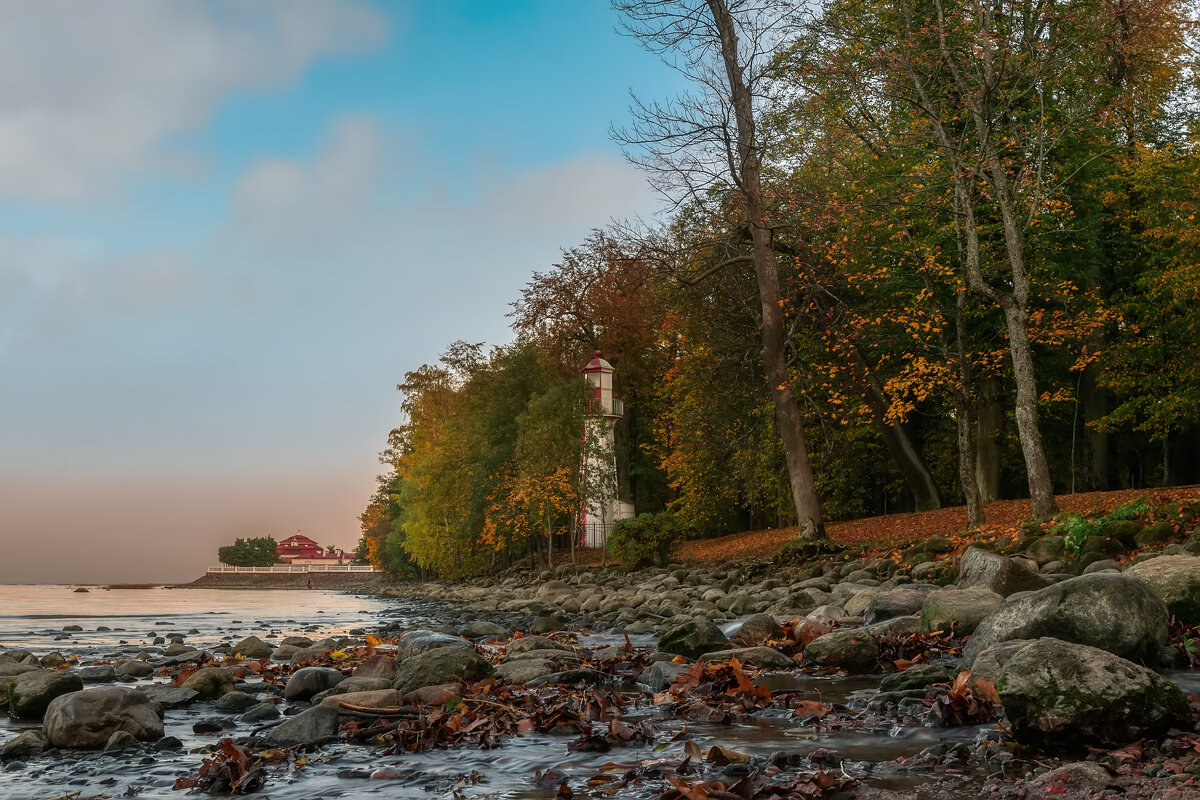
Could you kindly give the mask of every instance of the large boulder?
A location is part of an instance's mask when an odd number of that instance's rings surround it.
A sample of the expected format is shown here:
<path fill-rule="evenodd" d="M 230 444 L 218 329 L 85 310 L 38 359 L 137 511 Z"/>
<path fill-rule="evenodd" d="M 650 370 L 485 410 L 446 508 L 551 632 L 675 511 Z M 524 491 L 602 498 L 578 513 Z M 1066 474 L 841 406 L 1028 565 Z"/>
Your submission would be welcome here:
<path fill-rule="evenodd" d="M 310 708 L 272 728 L 266 735 L 267 741 L 276 746 L 290 746 L 311 744 L 331 738 L 336 735 L 338 726 L 338 711 L 330 706 L 318 705 Z"/>
<path fill-rule="evenodd" d="M 423 687 L 448 683 L 456 681 L 475 682 L 493 674 L 492 666 L 471 648 L 466 646 L 438 647 L 408 658 L 400 665 L 392 684 L 393 688 L 404 694 Z"/>
<path fill-rule="evenodd" d="M 508 643 L 505 650 L 506 659 L 518 655 L 535 651 L 562 650 L 566 649 L 563 645 L 556 641 L 547 637 L 538 635 L 533 635 L 516 639 Z"/>
<path fill-rule="evenodd" d="M 803 654 L 805 659 L 820 665 L 845 669 L 851 672 L 861 672 L 870 671 L 879 656 L 878 646 L 874 638 L 862 629 L 849 629 L 831 632 L 815 639 L 805 647 Z"/>
<path fill-rule="evenodd" d="M 235 681 L 230 671 L 220 667 L 206 667 L 198 670 L 190 676 L 180 686 L 195 691 L 199 700 L 214 700 L 234 689 Z"/>
<path fill-rule="evenodd" d="M 863 617 L 867 625 L 899 617 L 915 615 L 922 607 L 930 587 L 899 586 L 876 594 L 867 605 Z"/>
<path fill-rule="evenodd" d="M 961 558 L 957 586 L 962 589 L 975 588 L 987 589 L 1005 597 L 1017 592 L 1041 589 L 1049 584 L 1048 580 L 1031 568 L 1032 562 L 1028 559 L 1013 559 L 974 547 L 969 547 Z"/>
<path fill-rule="evenodd" d="M 305 667 L 294 672 L 289 678 L 284 689 L 284 695 L 287 700 L 307 700 L 318 694 L 334 687 L 346 678 L 339 670 L 322 667 Z"/>
<path fill-rule="evenodd" d="M 1007 660 L 996 685 L 1015 738 L 1024 744 L 1059 749 L 1084 745 L 1115 746 L 1162 733 L 1187 719 L 1189 704 L 1181 689 L 1151 670 L 1132 663 L 1103 650 L 1051 638 L 1042 638 L 1030 643 Z"/>
<path fill-rule="evenodd" d="M 700 659 L 706 661 L 728 661 L 735 658 L 741 663 L 764 668 L 786 669 L 796 666 L 792 659 L 774 648 L 763 646 L 755 646 L 717 651 L 713 651 L 703 654 Z"/>
<path fill-rule="evenodd" d="M 1025 554 L 1040 566 L 1050 562 L 1063 559 L 1066 554 L 1064 537 L 1058 536 L 1044 536 L 1032 542 L 1025 550 Z"/>
<path fill-rule="evenodd" d="M 171 685 L 154 684 L 141 689 L 150 701 L 156 703 L 163 708 L 170 709 L 184 708 L 199 699 L 199 693 L 192 689 Z"/>
<path fill-rule="evenodd" d="M 716 624 L 707 619 L 695 619 L 671 629 L 662 635 L 658 643 L 658 651 L 666 653 L 682 655 L 690 659 L 695 659 L 706 653 L 730 648 L 730 641 Z"/>
<path fill-rule="evenodd" d="M 768 640 L 782 637 L 782 628 L 771 614 L 757 613 L 747 618 L 729 639 L 735 644 L 744 647 L 750 647 L 762 644 Z"/>
<path fill-rule="evenodd" d="M 408 632 L 402 635 L 397 642 L 396 659 L 399 662 L 431 650 L 446 647 L 462 647 L 470 645 L 464 638 L 421 629 Z"/>
<path fill-rule="evenodd" d="M 983 588 L 955 589 L 949 588 L 928 593 L 925 597 L 920 612 L 922 630 L 927 633 L 938 631 L 952 631 L 959 636 L 973 633 L 982 621 L 1003 604 L 1004 598 L 989 589 Z"/>
<path fill-rule="evenodd" d="M 0 759 L 22 759 L 41 754 L 45 750 L 49 748 L 50 744 L 43 731 L 39 729 L 27 729 L 5 744 L 0 750 Z"/>
<path fill-rule="evenodd" d="M 10 716 L 16 719 L 31 720 L 41 719 L 52 701 L 60 696 L 83 690 L 83 681 L 77 673 L 65 670 L 49 669 L 41 669 L 16 675 L 9 684 L 8 697 Z"/>
<path fill-rule="evenodd" d="M 141 741 L 153 741 L 162 738 L 164 733 L 163 723 L 155 707 L 144 693 L 132 688 L 111 686 L 63 695 L 52 700 L 46 710 L 43 727 L 49 741 L 54 747 L 78 749 L 96 749 L 104 747 L 114 733 L 124 732 Z"/>
<path fill-rule="evenodd" d="M 1005 604 L 981 623 L 964 649 L 962 665 L 968 669 L 982 651 L 998 643 L 1015 639 L 1033 639 L 1045 636 L 1053 636 L 1062 640 L 1099 648 L 1128 659 L 1156 663 L 1167 636 L 1167 609 L 1148 587 L 1138 579 L 1115 573 L 1098 573 L 1069 579 Z"/>
<path fill-rule="evenodd" d="M 1147 584 L 1157 597 L 1164 602 L 1169 613 L 1175 616 L 1178 621 L 1191 625 L 1200 623 L 1200 557 L 1188 555 L 1157 556 L 1129 567 L 1125 574 L 1136 578 Z"/>
<path fill-rule="evenodd" d="M 233 648 L 233 653 L 244 658 L 251 659 L 261 659 L 270 657 L 273 649 L 266 643 L 257 637 L 252 635 L 235 644 Z"/>

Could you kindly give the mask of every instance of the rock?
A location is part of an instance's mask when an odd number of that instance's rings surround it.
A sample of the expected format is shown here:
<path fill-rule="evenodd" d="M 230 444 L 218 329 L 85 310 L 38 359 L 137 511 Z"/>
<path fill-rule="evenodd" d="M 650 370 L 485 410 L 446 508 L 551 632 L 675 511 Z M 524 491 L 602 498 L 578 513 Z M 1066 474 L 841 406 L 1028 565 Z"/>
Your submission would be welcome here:
<path fill-rule="evenodd" d="M 150 685 L 140 689 L 149 700 L 167 709 L 184 708 L 200 698 L 199 692 L 192 689 L 170 685 Z"/>
<path fill-rule="evenodd" d="M 566 650 L 563 645 L 545 636 L 534 635 L 516 639 L 508 643 L 505 650 L 506 658 L 532 651 L 543 650 Z"/>
<path fill-rule="evenodd" d="M 827 604 L 818 607 L 804 617 L 810 621 L 823 624 L 830 623 L 847 616 L 845 609 L 840 605 Z"/>
<path fill-rule="evenodd" d="M 861 629 L 835 631 L 814 639 L 804 650 L 804 658 L 822 666 L 838 667 L 853 672 L 869 671 L 875 664 L 878 654 L 878 647 L 874 638 Z"/>
<path fill-rule="evenodd" d="M 238 722 L 249 724 L 264 722 L 276 719 L 280 716 L 280 712 L 273 703 L 259 703 L 248 710 L 238 717 Z"/>
<path fill-rule="evenodd" d="M 136 660 L 129 660 L 117 664 L 114 670 L 117 676 L 122 677 L 142 678 L 154 674 L 155 668 L 144 661 Z"/>
<path fill-rule="evenodd" d="M 775 639 L 782 635 L 782 629 L 773 616 L 765 613 L 759 613 L 748 617 L 729 639 L 733 643 L 743 647 L 750 647 L 762 644 L 771 639 Z"/>
<path fill-rule="evenodd" d="M 289 647 L 293 647 L 299 650 L 313 647 L 314 641 L 308 637 L 300 636 L 287 636 L 280 641 L 279 646 Z"/>
<path fill-rule="evenodd" d="M 920 613 L 922 630 L 927 633 L 940 630 L 945 631 L 953 630 L 956 635 L 966 635 L 974 632 L 982 620 L 992 613 L 1004 603 L 1004 597 L 986 588 L 953 589 L 949 588 L 931 592 L 925 597 Z"/>
<path fill-rule="evenodd" d="M 864 629 L 871 635 L 876 638 L 892 634 L 903 636 L 915 632 L 921 632 L 921 619 L 916 616 L 900 616 L 865 626 Z"/>
<path fill-rule="evenodd" d="M 227 693 L 217 700 L 215 704 L 215 709 L 222 712 L 239 714 L 258 704 L 259 701 L 254 697 L 244 692 L 235 690 Z"/>
<path fill-rule="evenodd" d="M 1040 566 L 1050 562 L 1063 559 L 1065 555 L 1065 541 L 1063 536 L 1045 536 L 1036 540 L 1025 550 L 1025 554 Z"/>
<path fill-rule="evenodd" d="M 506 628 L 494 623 L 483 620 L 475 620 L 459 628 L 459 635 L 466 638 L 473 639 L 487 638 L 496 639 L 507 639 L 512 633 Z"/>
<path fill-rule="evenodd" d="M 196 690 L 199 700 L 213 700 L 234 689 L 234 679 L 228 670 L 218 667 L 206 667 L 198 670 L 189 677 L 181 684 L 181 688 Z"/>
<path fill-rule="evenodd" d="M 1052 635 L 1062 640 L 1099 648 L 1132 660 L 1156 662 L 1167 635 L 1167 611 L 1165 605 L 1140 580 L 1121 574 L 1101 573 L 1073 578 L 1040 590 L 1026 597 L 1002 606 L 980 624 L 964 649 L 963 666 L 969 669 L 978 654 L 997 643 L 1013 639 L 1031 639 Z"/>
<path fill-rule="evenodd" d="M 403 634 L 397 642 L 396 661 L 402 662 L 412 657 L 431 650 L 444 647 L 461 647 L 471 645 L 467 641 L 459 637 L 427 630 L 415 630 Z"/>
<path fill-rule="evenodd" d="M 557 685 L 573 686 L 580 684 L 594 685 L 599 683 L 601 678 L 600 674 L 591 668 L 581 668 L 557 672 L 536 678 L 528 682 L 528 686 Z"/>
<path fill-rule="evenodd" d="M 553 632 L 561 629 L 562 625 L 556 617 L 548 616 L 539 616 L 530 624 L 529 631 L 534 634 L 544 634 Z"/>
<path fill-rule="evenodd" d="M 341 694 L 366 691 L 377 691 L 391 688 L 391 679 L 385 678 L 373 678 L 353 676 L 343 680 L 324 692 L 326 694 Z"/>
<path fill-rule="evenodd" d="M 310 647 L 297 649 L 290 653 L 289 663 L 294 667 L 301 667 L 331 652 L 334 648 L 327 644 L 322 643 Z M 288 652 L 287 646 L 280 645 L 272 655 L 272 660 L 281 660 L 281 651 Z"/>
<path fill-rule="evenodd" d="M 289 678 L 284 689 L 284 698 L 291 701 L 310 699 L 314 695 L 332 688 L 341 682 L 345 677 L 339 670 L 322 667 L 305 667 L 294 672 Z"/>
<path fill-rule="evenodd" d="M 276 661 L 290 661 L 301 649 L 291 645 L 280 644 L 274 650 L 271 656 L 271 660 Z"/>
<path fill-rule="evenodd" d="M 141 746 L 137 738 L 132 734 L 124 730 L 118 730 L 113 733 L 103 747 L 103 752 L 108 753 L 114 753 L 140 749 Z"/>
<path fill-rule="evenodd" d="M 336 710 L 351 706 L 370 708 L 387 708 L 401 705 L 401 694 L 393 689 L 365 691 L 334 695 L 321 700 L 321 705 L 327 706 Z"/>
<path fill-rule="evenodd" d="M 506 661 L 495 668 L 494 675 L 516 685 L 526 684 L 532 680 L 554 672 L 555 668 L 549 660 L 541 658 L 522 658 L 510 661 Z"/>
<path fill-rule="evenodd" d="M 394 677 L 396 669 L 395 660 L 385 655 L 380 654 L 368 658 L 361 662 L 353 673 L 353 677 L 385 679 L 389 681 Z"/>
<path fill-rule="evenodd" d="M 83 682 L 79 675 L 70 671 L 51 669 L 44 669 L 23 673 L 14 677 L 9 685 L 8 695 L 9 713 L 14 719 L 35 720 L 42 718 L 51 702 L 59 696 L 81 691 L 83 687 Z"/>
<path fill-rule="evenodd" d="M 957 584 L 960 589 L 975 588 L 982 588 L 990 590 L 1004 597 L 1019 591 L 1040 589 L 1048 585 L 1048 581 L 1042 576 L 1018 561 L 973 546 L 967 548 L 960 561 L 959 576 Z"/>
<path fill-rule="evenodd" d="M 1134 538 L 1135 543 L 1142 546 L 1152 544 L 1169 542 L 1174 534 L 1174 527 L 1169 523 L 1163 522 L 1145 526 Z"/>
<path fill-rule="evenodd" d="M 946 667 L 938 665 L 922 664 L 911 667 L 905 671 L 884 676 L 880 684 L 880 692 L 900 692 L 921 689 L 937 683 L 948 683 L 954 680 L 956 674 Z"/>
<path fill-rule="evenodd" d="M 1016 639 L 997 644 L 982 651 L 977 657 L 970 670 L 973 680 L 985 680 L 994 684 L 1000 679 L 1004 668 L 1010 658 L 1034 640 L 1028 639 Z"/>
<path fill-rule="evenodd" d="M 1041 638 L 1025 646 L 1008 660 L 996 685 L 1015 738 L 1020 742 L 1041 747 L 1057 749 L 1088 744 L 1109 747 L 1160 734 L 1186 719 L 1190 708 L 1182 690 L 1156 673 L 1099 649 L 1051 638 Z"/>
<path fill-rule="evenodd" d="M 700 656 L 700 660 L 711 661 L 726 661 L 735 658 L 741 663 L 760 667 L 773 668 L 789 668 L 797 666 L 791 658 L 772 648 L 763 646 L 757 646 L 708 652 Z"/>
<path fill-rule="evenodd" d="M 318 705 L 304 711 L 299 714 L 284 721 L 267 732 L 265 737 L 270 744 L 277 746 L 291 746 L 317 743 L 336 736 L 338 726 L 338 712 L 333 708 L 323 705 Z"/>
<path fill-rule="evenodd" d="M 897 617 L 915 615 L 922 607 L 929 590 L 907 586 L 903 586 L 878 593 L 870 600 L 863 614 L 864 621 L 867 625 Z M 848 605 L 845 611 L 850 612 Z"/>
<path fill-rule="evenodd" d="M 1033 786 L 1048 788 L 1052 786 L 1063 787 L 1079 790 L 1090 789 L 1103 789 L 1115 783 L 1108 770 L 1098 763 L 1084 761 L 1066 764 L 1041 775 L 1033 781 Z"/>
<path fill-rule="evenodd" d="M 1091 562 L 1083 571 L 1083 574 L 1088 575 L 1108 571 L 1119 571 L 1119 566 L 1115 561 L 1109 558 Z"/>
<path fill-rule="evenodd" d="M 729 648 L 729 640 L 717 625 L 708 619 L 695 619 L 668 630 L 660 638 L 657 649 L 661 652 L 682 655 L 690 659 L 694 659 L 705 653 Z"/>
<path fill-rule="evenodd" d="M 393 688 L 404 694 L 419 688 L 458 681 L 471 682 L 480 680 L 491 675 L 493 671 L 491 665 L 468 646 L 438 647 L 408 658 L 400 666 L 393 681 Z"/>
<path fill-rule="evenodd" d="M 25 758 L 39 754 L 51 746 L 45 734 L 41 729 L 31 729 L 23 731 L 0 748 L 0 758 L 7 759 Z"/>
<path fill-rule="evenodd" d="M 269 658 L 272 654 L 273 650 L 270 645 L 264 642 L 256 636 L 249 636 L 244 639 L 233 646 L 232 653 L 236 656 L 248 659 L 258 659 Z"/>
<path fill-rule="evenodd" d="M 688 666 L 674 663 L 670 661 L 656 661 L 643 670 L 637 678 L 637 682 L 646 686 L 655 692 L 664 690 L 673 684 L 677 676 L 688 671 Z"/>
<path fill-rule="evenodd" d="M 405 694 L 402 698 L 402 703 L 419 706 L 434 706 L 443 705 L 450 699 L 461 696 L 464 690 L 464 686 L 457 682 L 424 687 Z"/>
<path fill-rule="evenodd" d="M 54 747 L 77 749 L 96 749 L 104 746 L 115 733 L 123 731 L 140 741 L 155 741 L 163 737 L 163 724 L 154 706 L 143 692 L 133 688 L 110 686 L 87 691 L 74 692 L 55 698 L 45 711 L 44 728 L 47 738 Z"/>
<path fill-rule="evenodd" d="M 43 656 L 36 661 L 44 668 L 57 668 L 67 663 L 66 659 L 60 652 L 53 652 Z"/>
<path fill-rule="evenodd" d="M 164 648 L 162 652 L 164 656 L 176 656 L 188 654 L 198 654 L 199 652 L 196 647 L 179 643 L 174 643 Z"/>
<path fill-rule="evenodd" d="M 1178 621 L 1191 625 L 1200 623 L 1200 557 L 1188 555 L 1158 556 L 1134 565 L 1124 573 L 1144 582 L 1158 598 L 1164 602 L 1169 613 L 1175 616 Z"/>
<path fill-rule="evenodd" d="M 117 679 L 117 672 L 113 668 L 111 664 L 96 664 L 91 666 L 79 668 L 79 677 L 86 683 L 111 683 Z"/>

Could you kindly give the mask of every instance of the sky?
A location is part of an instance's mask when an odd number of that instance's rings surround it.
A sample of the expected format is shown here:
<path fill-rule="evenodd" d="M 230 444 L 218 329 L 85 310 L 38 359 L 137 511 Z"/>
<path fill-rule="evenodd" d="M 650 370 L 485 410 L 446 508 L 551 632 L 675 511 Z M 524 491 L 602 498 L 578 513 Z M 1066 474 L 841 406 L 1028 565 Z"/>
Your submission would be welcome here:
<path fill-rule="evenodd" d="M 661 202 L 608 135 L 628 119 L 629 90 L 653 99 L 677 92 L 679 77 L 614 29 L 618 19 L 605 0 L 329 0 L 112 0 L 0 0 L 0 328 L 0 583 L 160 582 L 197 578 L 234 537 L 306 535 L 322 543 L 353 549 L 389 430 L 400 422 L 398 382 L 458 339 L 502 343 L 511 338 L 506 315 L 530 276 L 612 219 L 653 215 Z"/>

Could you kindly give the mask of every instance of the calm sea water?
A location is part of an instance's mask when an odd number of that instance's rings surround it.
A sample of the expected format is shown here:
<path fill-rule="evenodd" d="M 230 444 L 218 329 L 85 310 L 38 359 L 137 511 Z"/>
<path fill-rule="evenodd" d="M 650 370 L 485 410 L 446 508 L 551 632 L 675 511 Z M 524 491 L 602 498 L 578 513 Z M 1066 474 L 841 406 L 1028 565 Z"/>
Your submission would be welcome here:
<path fill-rule="evenodd" d="M 396 605 L 375 598 L 321 591 L 181 589 L 105 589 L 91 586 L 86 594 L 74 592 L 74 587 L 49 585 L 0 585 L 0 652 L 19 647 L 40 654 L 57 649 L 83 654 L 149 645 L 157 636 L 181 632 L 188 643 L 203 649 L 242 634 L 273 632 L 282 635 L 302 634 L 315 639 L 345 634 L 351 629 L 376 624 L 379 612 Z M 78 625 L 83 631 L 63 631 L 64 627 Z"/>

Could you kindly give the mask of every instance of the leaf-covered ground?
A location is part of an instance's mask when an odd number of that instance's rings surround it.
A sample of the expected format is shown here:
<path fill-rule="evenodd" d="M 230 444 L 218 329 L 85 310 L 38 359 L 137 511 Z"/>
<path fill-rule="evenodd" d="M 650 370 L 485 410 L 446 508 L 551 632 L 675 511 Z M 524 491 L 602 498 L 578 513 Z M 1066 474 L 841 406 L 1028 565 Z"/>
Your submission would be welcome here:
<path fill-rule="evenodd" d="M 897 514 L 827 524 L 827 532 L 831 538 L 841 543 L 868 543 L 890 548 L 904 547 L 934 535 L 943 535 L 953 542 L 966 529 L 966 508 L 961 506 L 925 512 Z M 708 561 L 773 555 L 795 538 L 798 529 L 791 527 L 740 533 L 718 538 L 686 542 L 675 553 L 685 561 Z M 1145 498 L 1155 503 L 1200 500 L 1200 486 L 1164 489 L 1139 489 L 1057 496 L 1060 511 L 1080 513 L 1103 512 L 1139 498 Z M 1021 523 L 1032 515 L 1029 499 L 994 502 L 985 507 L 987 522 L 975 533 L 989 533 L 998 536 L 1015 535 Z"/>

